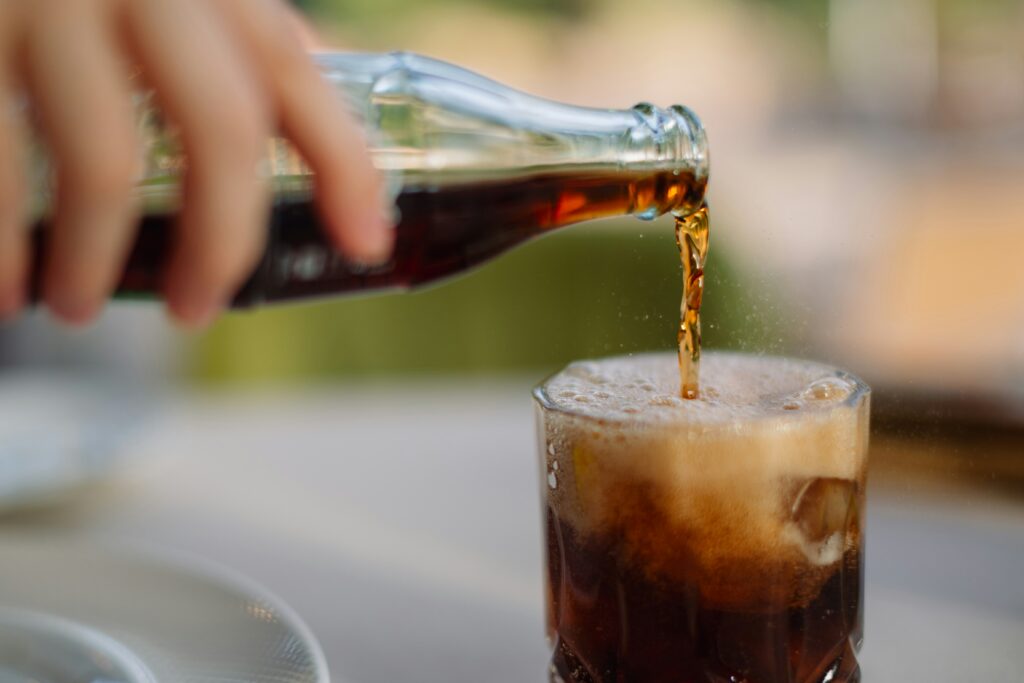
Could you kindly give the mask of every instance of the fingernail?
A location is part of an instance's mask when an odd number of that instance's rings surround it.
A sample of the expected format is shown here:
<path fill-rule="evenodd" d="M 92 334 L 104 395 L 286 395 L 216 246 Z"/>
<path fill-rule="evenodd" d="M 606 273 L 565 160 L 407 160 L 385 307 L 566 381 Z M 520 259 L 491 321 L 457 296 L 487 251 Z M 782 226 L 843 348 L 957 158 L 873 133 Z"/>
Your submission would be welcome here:
<path fill-rule="evenodd" d="M 0 322 L 8 322 L 17 319 L 20 315 L 26 303 L 27 298 L 24 288 L 19 287 L 15 287 L 0 293 Z"/>
<path fill-rule="evenodd" d="M 191 330 L 201 330 L 209 326 L 224 307 L 215 299 L 186 298 L 182 300 L 172 300 L 167 303 L 173 320 L 178 326 Z"/>
<path fill-rule="evenodd" d="M 103 305 L 91 299 L 80 298 L 72 294 L 65 293 L 59 296 L 46 297 L 47 308 L 61 324 L 72 327 L 82 327 L 93 321 L 98 315 Z"/>
<path fill-rule="evenodd" d="M 392 255 L 396 239 L 394 223 L 389 218 L 382 215 L 376 215 L 369 218 L 362 224 L 366 227 L 363 236 L 363 247 L 362 252 L 357 258 L 366 265 L 377 265 L 387 261 Z"/>

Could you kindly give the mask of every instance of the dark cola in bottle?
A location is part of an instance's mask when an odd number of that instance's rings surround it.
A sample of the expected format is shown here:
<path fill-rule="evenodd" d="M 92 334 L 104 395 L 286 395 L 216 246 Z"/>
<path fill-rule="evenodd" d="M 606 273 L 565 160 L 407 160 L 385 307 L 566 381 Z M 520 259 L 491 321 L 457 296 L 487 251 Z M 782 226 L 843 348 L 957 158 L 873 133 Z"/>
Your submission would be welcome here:
<path fill-rule="evenodd" d="M 336 54 L 317 56 L 323 75 L 338 88 L 366 130 L 375 165 L 385 176 L 397 231 L 394 257 L 370 268 L 347 262 L 326 240 L 312 201 L 312 175 L 293 148 L 281 139 L 271 140 L 269 165 L 276 199 L 268 222 L 269 240 L 263 258 L 234 301 L 239 306 L 421 285 L 457 274 L 535 236 L 583 220 L 626 215 L 651 218 L 670 211 L 684 216 L 701 205 L 708 174 L 706 139 L 699 120 L 685 107 L 658 108 L 644 104 L 625 110 L 600 110 L 565 105 L 529 96 L 457 67 L 413 54 Z M 138 111 L 144 142 L 145 172 L 138 185 L 146 211 L 117 293 L 123 297 L 152 295 L 160 291 L 163 267 L 170 249 L 184 159 L 172 129 L 162 124 L 160 112 L 142 99 Z M 37 264 L 46 252 L 46 219 L 36 229 Z M 37 189 L 37 204 L 44 217 L 50 188 L 43 182 Z M 48 178 L 43 158 L 36 177 Z"/>

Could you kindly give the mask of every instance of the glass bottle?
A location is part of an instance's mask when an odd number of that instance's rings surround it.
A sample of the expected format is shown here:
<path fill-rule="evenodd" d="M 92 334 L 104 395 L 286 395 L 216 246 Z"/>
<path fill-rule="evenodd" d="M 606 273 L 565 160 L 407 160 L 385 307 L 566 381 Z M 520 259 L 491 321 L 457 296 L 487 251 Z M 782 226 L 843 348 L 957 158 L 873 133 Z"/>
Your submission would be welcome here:
<path fill-rule="evenodd" d="M 684 106 L 661 109 L 644 103 L 627 110 L 605 110 L 570 106 L 526 95 L 464 69 L 410 53 L 372 54 L 340 53 L 315 56 L 323 74 L 342 93 L 367 132 L 375 165 L 385 176 L 397 232 L 394 254 L 386 263 L 368 267 L 349 262 L 333 248 L 321 230 L 312 199 L 312 175 L 295 150 L 282 138 L 269 140 L 269 170 L 274 197 L 267 246 L 258 266 L 233 301 L 235 307 L 389 288 L 409 288 L 460 273 L 536 236 L 579 221 L 631 214 L 647 220 L 670 211 L 685 214 L 701 205 L 708 174 L 707 140 L 699 120 Z M 163 265 L 172 239 L 184 157 L 171 129 L 163 125 L 159 111 L 142 95 L 137 109 L 144 147 L 144 173 L 138 185 L 145 213 L 116 295 L 123 297 L 155 296 L 160 290 Z M 47 159 L 40 154 L 35 169 L 36 215 L 45 216 L 50 194 Z M 36 281 L 45 247 L 46 226 L 42 219 L 36 229 Z"/>

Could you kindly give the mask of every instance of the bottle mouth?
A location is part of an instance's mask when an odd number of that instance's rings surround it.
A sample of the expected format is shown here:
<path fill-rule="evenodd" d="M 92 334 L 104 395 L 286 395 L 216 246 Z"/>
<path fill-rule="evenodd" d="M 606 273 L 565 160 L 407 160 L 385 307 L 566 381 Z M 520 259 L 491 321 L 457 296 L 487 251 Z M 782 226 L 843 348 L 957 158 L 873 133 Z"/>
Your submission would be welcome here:
<path fill-rule="evenodd" d="M 630 131 L 635 150 L 642 152 L 641 157 L 645 163 L 654 163 L 674 171 L 685 171 L 691 173 L 697 181 L 706 182 L 709 170 L 708 144 L 705 130 L 700 120 L 692 110 L 685 106 L 676 104 L 666 108 L 660 108 L 648 103 L 640 103 L 631 108 L 639 123 Z"/>
<path fill-rule="evenodd" d="M 668 108 L 677 132 L 676 137 L 679 150 L 680 158 L 688 158 L 693 160 L 695 177 L 706 183 L 709 175 L 709 157 L 707 137 L 706 132 L 700 120 L 693 111 L 682 105 L 677 104 Z"/>
<path fill-rule="evenodd" d="M 630 131 L 632 157 L 635 163 L 670 171 L 674 174 L 689 179 L 684 183 L 686 191 L 678 193 L 668 210 L 681 214 L 694 211 L 702 204 L 709 173 L 709 158 L 706 132 L 698 117 L 687 107 L 680 105 L 660 108 L 648 103 L 639 103 L 631 109 L 638 122 Z M 653 206 L 640 208 L 637 214 L 641 217 L 658 215 L 664 211 L 664 207 Z"/>
<path fill-rule="evenodd" d="M 708 182 L 708 136 L 696 115 L 682 104 L 674 104 L 664 109 L 647 102 L 639 102 L 631 111 L 637 122 L 629 131 L 629 163 L 637 168 L 652 168 L 662 172 L 670 172 L 675 178 L 670 187 L 646 195 L 650 199 L 635 208 L 634 215 L 642 220 L 649 220 L 668 212 L 681 216 L 694 213 L 703 203 Z"/>

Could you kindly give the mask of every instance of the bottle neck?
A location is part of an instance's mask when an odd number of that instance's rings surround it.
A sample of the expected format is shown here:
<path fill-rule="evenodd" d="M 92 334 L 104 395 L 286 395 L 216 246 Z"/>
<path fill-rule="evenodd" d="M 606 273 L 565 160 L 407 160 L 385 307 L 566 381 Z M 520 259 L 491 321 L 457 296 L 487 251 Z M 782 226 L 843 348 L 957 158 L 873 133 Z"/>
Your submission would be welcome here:
<path fill-rule="evenodd" d="M 444 188 L 498 180 L 510 181 L 537 176 L 582 175 L 631 178 L 660 175 L 676 178 L 677 190 L 638 192 L 628 211 L 646 219 L 668 211 L 686 213 L 700 207 L 708 175 L 707 139 L 699 120 L 686 108 L 678 105 L 661 109 L 645 103 L 623 110 L 577 107 L 527 95 L 462 68 L 413 54 L 326 53 L 315 56 L 323 76 L 337 88 L 365 129 L 374 162 L 387 178 L 384 205 L 394 207 L 402 191 Z M 179 207 L 182 174 L 187 165 L 178 137 L 155 106 L 151 93 L 137 95 L 137 118 L 143 145 L 139 191 L 146 214 L 172 214 Z M 299 154 L 285 139 L 270 140 L 266 171 L 278 200 L 304 199 L 312 194 L 313 175 Z M 46 213 L 52 194 L 50 164 L 40 145 L 33 156 L 34 210 L 37 217 Z"/>
<path fill-rule="evenodd" d="M 376 165 L 390 176 L 392 189 L 409 186 L 432 187 L 551 174 L 641 175 L 665 172 L 686 178 L 695 192 L 678 194 L 676 205 L 652 204 L 635 208 L 642 215 L 668 210 L 689 211 L 699 207 L 708 173 L 707 139 L 698 118 L 684 106 L 660 109 L 646 103 L 624 110 L 577 107 L 530 96 L 454 65 L 407 53 L 385 54 L 328 54 L 317 56 L 324 75 L 345 93 L 369 135 Z"/>
<path fill-rule="evenodd" d="M 707 140 L 698 119 L 683 106 L 660 109 L 644 103 L 627 110 L 603 110 L 570 106 L 526 95 L 453 65 L 409 54 L 328 54 L 316 56 L 323 74 L 342 94 L 365 129 L 375 164 L 388 178 L 386 204 L 395 210 L 396 250 L 389 262 L 368 269 L 347 263 L 326 238 L 311 199 L 314 178 L 299 154 L 282 138 L 269 141 L 267 171 L 277 199 L 270 221 L 268 246 L 260 264 L 235 301 L 239 306 L 382 288 L 415 286 L 465 271 L 533 237 L 579 221 L 631 214 L 648 219 L 667 212 L 689 213 L 701 206 L 708 175 Z M 179 140 L 147 94 L 137 96 L 137 118 L 143 144 L 143 172 L 138 188 L 145 215 L 118 291 L 122 295 L 151 295 L 158 291 L 171 240 L 173 217 L 179 206 L 182 175 L 187 165 Z M 37 218 L 49 207 L 51 173 L 46 155 L 37 150 L 33 172 Z M 45 247 L 45 225 L 41 221 L 35 232 L 38 276 Z"/>

